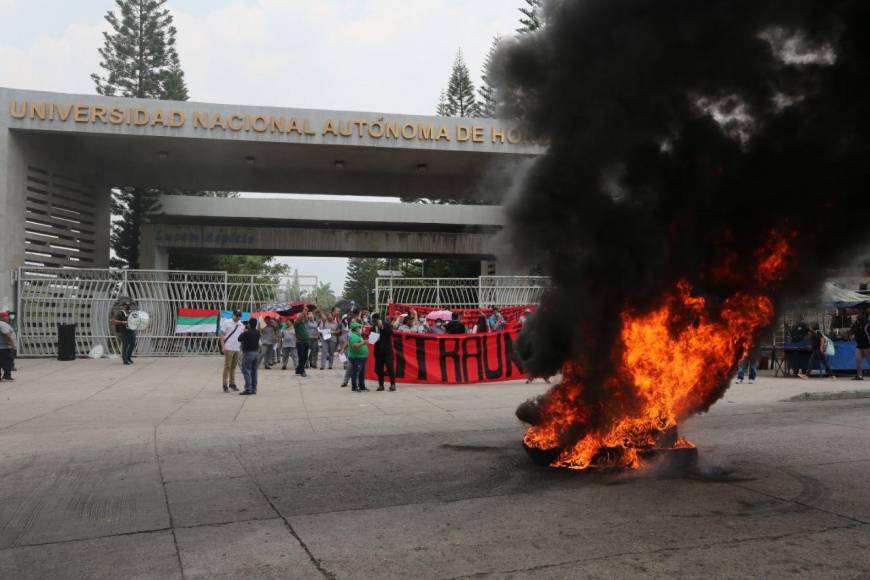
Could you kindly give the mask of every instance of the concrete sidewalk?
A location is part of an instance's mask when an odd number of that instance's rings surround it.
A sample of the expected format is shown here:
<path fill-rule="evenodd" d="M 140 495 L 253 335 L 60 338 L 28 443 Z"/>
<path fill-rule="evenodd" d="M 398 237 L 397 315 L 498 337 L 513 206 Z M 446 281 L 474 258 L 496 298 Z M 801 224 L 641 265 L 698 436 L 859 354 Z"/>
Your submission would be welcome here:
<path fill-rule="evenodd" d="M 260 394 L 249 398 L 221 392 L 219 358 L 137 359 L 132 368 L 111 360 L 79 361 L 20 360 L 16 383 L 0 383 L 0 578 L 374 578 L 703 576 L 708 577 L 867 577 L 870 573 L 870 445 L 870 398 L 784 402 L 800 393 L 870 388 L 870 382 L 760 378 L 756 385 L 734 385 L 709 414 L 691 419 L 682 430 L 700 449 L 705 474 L 671 480 L 631 475 L 578 475 L 533 467 L 519 445 L 524 429 L 512 415 L 517 403 L 544 390 L 546 385 L 401 386 L 398 392 L 353 393 L 339 387 L 341 371 L 313 371 L 307 380 L 279 370 L 261 371 Z"/>

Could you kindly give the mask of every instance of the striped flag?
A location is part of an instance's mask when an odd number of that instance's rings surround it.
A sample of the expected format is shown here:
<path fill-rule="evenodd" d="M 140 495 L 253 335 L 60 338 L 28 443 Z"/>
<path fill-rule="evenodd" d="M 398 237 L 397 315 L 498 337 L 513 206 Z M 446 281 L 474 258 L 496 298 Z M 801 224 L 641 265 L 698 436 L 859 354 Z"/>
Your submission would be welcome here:
<path fill-rule="evenodd" d="M 216 333 L 219 314 L 219 310 L 215 309 L 193 309 L 179 308 L 177 313 L 176 334 L 191 333 Z"/>

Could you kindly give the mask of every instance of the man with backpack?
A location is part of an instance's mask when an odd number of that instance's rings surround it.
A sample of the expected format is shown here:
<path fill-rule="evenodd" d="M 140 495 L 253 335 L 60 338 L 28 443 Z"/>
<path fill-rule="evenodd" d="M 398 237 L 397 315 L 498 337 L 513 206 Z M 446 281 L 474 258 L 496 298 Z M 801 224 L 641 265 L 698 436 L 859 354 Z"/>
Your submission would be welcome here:
<path fill-rule="evenodd" d="M 820 367 L 830 379 L 835 379 L 829 363 L 828 351 L 833 351 L 833 342 L 820 330 L 818 323 L 813 323 L 810 335 L 811 352 L 807 366 L 807 375 L 811 374 L 815 366 L 817 359 Z M 833 356 L 834 352 L 831 352 L 831 356 Z"/>

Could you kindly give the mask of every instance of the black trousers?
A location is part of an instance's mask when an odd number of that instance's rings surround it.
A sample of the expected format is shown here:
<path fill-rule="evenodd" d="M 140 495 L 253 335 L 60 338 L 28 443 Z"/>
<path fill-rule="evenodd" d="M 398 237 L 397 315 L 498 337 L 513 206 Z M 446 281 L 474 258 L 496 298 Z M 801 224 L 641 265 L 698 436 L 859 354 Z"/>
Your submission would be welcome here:
<path fill-rule="evenodd" d="M 305 372 L 306 364 L 308 360 L 309 349 L 308 342 L 304 340 L 297 340 L 298 364 L 296 368 L 296 374 L 302 374 Z"/>
<path fill-rule="evenodd" d="M 15 350 L 9 349 L 0 349 L 0 371 L 2 371 L 2 378 L 11 378 L 14 364 Z"/>
<path fill-rule="evenodd" d="M 394 354 L 392 350 L 388 352 L 375 352 L 374 356 L 375 360 L 375 371 L 378 377 L 379 386 L 384 386 L 384 381 L 385 375 L 389 376 L 391 386 L 395 384 L 395 373 Z"/>

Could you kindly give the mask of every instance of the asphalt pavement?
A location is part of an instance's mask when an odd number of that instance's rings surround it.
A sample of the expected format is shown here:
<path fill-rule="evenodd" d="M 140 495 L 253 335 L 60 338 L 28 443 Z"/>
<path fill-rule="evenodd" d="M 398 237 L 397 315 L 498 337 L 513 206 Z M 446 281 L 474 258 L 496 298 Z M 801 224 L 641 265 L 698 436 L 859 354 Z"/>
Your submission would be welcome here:
<path fill-rule="evenodd" d="M 137 358 L 133 367 L 109 360 L 20 360 L 16 383 L 0 382 L 0 578 L 336 578 L 820 577 L 870 578 L 870 382 L 783 379 L 763 376 L 754 384 L 734 385 L 709 413 L 689 420 L 681 431 L 700 448 L 700 469 L 677 476 L 652 473 L 580 474 L 535 467 L 519 445 L 525 428 L 512 415 L 518 403 L 545 390 L 543 382 L 461 386 L 401 386 L 397 392 L 352 393 L 339 387 L 341 370 L 313 370 L 307 380 L 279 370 L 262 371 L 258 396 L 242 397 L 220 390 L 221 358 Z"/>

